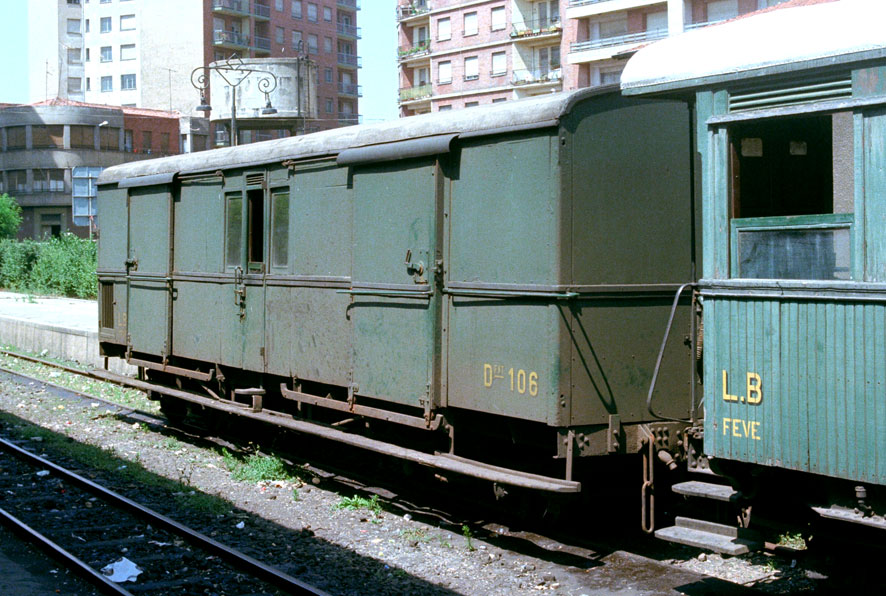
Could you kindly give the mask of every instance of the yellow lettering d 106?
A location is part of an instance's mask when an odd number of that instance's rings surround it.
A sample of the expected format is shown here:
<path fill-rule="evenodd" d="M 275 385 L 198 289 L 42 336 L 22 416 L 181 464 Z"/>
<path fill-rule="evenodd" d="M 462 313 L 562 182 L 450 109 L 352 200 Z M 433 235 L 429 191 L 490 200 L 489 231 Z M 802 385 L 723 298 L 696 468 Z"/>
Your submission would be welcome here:
<path fill-rule="evenodd" d="M 493 381 L 493 369 L 491 364 L 484 363 L 483 368 L 483 381 L 484 387 L 492 387 Z"/>

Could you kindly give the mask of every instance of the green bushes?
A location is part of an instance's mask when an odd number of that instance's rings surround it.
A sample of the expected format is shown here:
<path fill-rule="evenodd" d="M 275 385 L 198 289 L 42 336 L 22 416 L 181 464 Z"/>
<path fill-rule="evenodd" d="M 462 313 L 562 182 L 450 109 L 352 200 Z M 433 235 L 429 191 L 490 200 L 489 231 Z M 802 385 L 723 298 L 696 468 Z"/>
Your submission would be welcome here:
<path fill-rule="evenodd" d="M 0 286 L 11 290 L 31 293 L 60 295 L 83 298 L 92 298 L 96 296 L 97 289 L 96 272 L 96 247 L 93 241 L 78 238 L 72 234 L 65 234 L 61 236 L 40 242 L 30 240 L 18 241 L 5 239 L 0 241 Z"/>

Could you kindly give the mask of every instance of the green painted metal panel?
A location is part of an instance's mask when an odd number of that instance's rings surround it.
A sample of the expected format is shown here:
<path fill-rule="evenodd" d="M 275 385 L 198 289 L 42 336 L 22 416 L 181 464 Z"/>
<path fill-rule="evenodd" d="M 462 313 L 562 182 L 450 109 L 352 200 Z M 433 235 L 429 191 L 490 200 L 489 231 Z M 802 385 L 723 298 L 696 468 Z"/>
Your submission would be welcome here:
<path fill-rule="evenodd" d="M 377 284 L 406 289 L 397 291 L 415 292 L 433 288 L 434 281 L 432 265 L 436 252 L 436 191 L 435 164 L 425 159 L 356 167 L 352 173 L 355 192 L 354 224 L 353 282 L 356 287 Z M 438 295 L 428 298 L 353 294 L 350 310 L 354 335 L 353 351 L 354 381 L 358 387 L 358 394 L 420 407 L 434 389 L 434 355 L 438 330 Z M 412 271 L 406 266 L 407 252 L 412 263 L 423 262 L 427 284 L 417 284 Z"/>
<path fill-rule="evenodd" d="M 265 314 L 266 304 L 265 299 L 266 287 L 262 285 L 246 285 L 245 316 L 240 320 L 242 353 L 242 365 L 244 369 L 260 372 L 265 371 Z"/>
<path fill-rule="evenodd" d="M 560 337 L 567 332 L 567 321 L 560 305 L 534 301 L 508 301 L 454 297 L 451 304 L 449 336 L 451 344 L 448 363 L 448 404 L 452 406 L 554 424 L 567 414 L 561 414 L 560 396 L 565 367 L 569 365 L 568 359 L 561 360 Z"/>
<path fill-rule="evenodd" d="M 127 191 L 123 189 L 103 189 L 97 200 L 97 211 L 102 214 L 102 222 L 108 224 L 102 226 L 100 230 L 97 251 L 97 269 L 102 270 L 114 269 L 123 270 L 127 244 L 127 229 L 125 225 L 127 214 Z"/>
<path fill-rule="evenodd" d="M 886 476 L 883 454 L 886 450 L 886 339 L 886 304 L 878 303 L 792 300 L 755 297 L 705 297 L 706 450 L 713 456 L 810 472 L 865 482 L 884 483 Z"/>
<path fill-rule="evenodd" d="M 129 287 L 128 326 L 129 342 L 133 351 L 156 355 L 162 355 L 167 353 L 168 289 L 165 282 L 131 281 Z"/>
<path fill-rule="evenodd" d="M 864 159 L 864 176 L 863 191 L 864 195 L 865 245 L 865 281 L 886 281 L 886 203 L 883 199 L 886 194 L 886 170 L 883 166 L 886 161 L 886 110 L 881 109 L 865 114 L 864 123 L 863 151 Z M 857 153 L 863 152 L 856 149 Z"/>
<path fill-rule="evenodd" d="M 230 321 L 236 321 L 237 311 L 230 285 L 217 283 L 177 281 L 174 305 L 173 334 L 173 351 L 176 355 L 210 362 L 239 363 L 240 357 L 239 350 L 233 355 L 227 331 L 231 326 Z"/>
<path fill-rule="evenodd" d="M 729 148 L 728 135 L 725 127 L 712 128 L 705 123 L 710 117 L 725 114 L 728 108 L 728 94 L 724 91 L 701 91 L 696 96 L 696 131 L 697 151 L 701 158 L 702 172 L 702 209 L 703 217 L 702 244 L 704 253 L 703 264 L 703 277 L 707 279 L 724 279 L 729 277 L 729 216 L 730 212 L 729 177 Z"/>
<path fill-rule="evenodd" d="M 549 131 L 537 133 L 531 137 L 471 144 L 462 147 L 458 174 L 453 177 L 450 222 L 451 229 L 449 279 L 455 281 L 480 281 L 492 283 L 555 284 L 560 279 L 559 210 L 559 169 L 556 163 L 556 135 Z"/>
<path fill-rule="evenodd" d="M 336 167 L 334 161 L 297 166 L 293 185 L 295 197 L 291 210 L 291 251 L 294 273 L 298 275 L 349 277 L 351 272 L 353 241 L 353 190 L 348 183 L 348 169 Z"/>
<path fill-rule="evenodd" d="M 175 220 L 174 233 L 174 271 L 181 272 L 220 273 L 223 269 L 224 214 L 221 178 L 214 177 L 183 183 L 176 198 L 174 216 Z"/>
<path fill-rule="evenodd" d="M 294 376 L 300 379 L 345 386 L 351 382 L 352 353 L 351 330 L 348 312 L 350 297 L 327 287 L 291 287 L 267 286 L 267 333 L 268 373 L 284 376 Z"/>

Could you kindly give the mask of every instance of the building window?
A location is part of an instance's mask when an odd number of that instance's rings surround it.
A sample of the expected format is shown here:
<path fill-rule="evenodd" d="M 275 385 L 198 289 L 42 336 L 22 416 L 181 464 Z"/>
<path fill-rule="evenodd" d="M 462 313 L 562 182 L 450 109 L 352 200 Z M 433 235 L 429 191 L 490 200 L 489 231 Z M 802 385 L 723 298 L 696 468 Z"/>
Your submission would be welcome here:
<path fill-rule="evenodd" d="M 621 70 L 601 70 L 600 75 L 600 81 L 601 85 L 616 84 L 620 83 Z"/>
<path fill-rule="evenodd" d="M 100 50 L 100 62 L 108 62 L 112 61 L 112 46 L 103 46 Z"/>
<path fill-rule="evenodd" d="M 70 145 L 72 149 L 95 149 L 95 138 L 94 127 L 82 125 L 70 125 Z"/>
<path fill-rule="evenodd" d="M 85 50 L 85 61 L 88 62 L 90 61 L 90 50 L 91 49 L 87 48 Z"/>
<path fill-rule="evenodd" d="M 27 170 L 7 170 L 8 189 L 11 191 L 27 192 Z"/>
<path fill-rule="evenodd" d="M 706 3 L 707 21 L 712 22 L 730 19 L 738 16 L 738 11 L 737 0 L 719 0 Z"/>
<path fill-rule="evenodd" d="M 67 33 L 70 34 L 79 35 L 81 32 L 81 23 L 80 19 L 67 19 Z"/>
<path fill-rule="evenodd" d="M 478 29 L 477 12 L 464 13 L 464 36 L 469 36 L 478 34 Z"/>
<path fill-rule="evenodd" d="M 496 52 L 492 54 L 492 67 L 491 72 L 492 76 L 500 76 L 506 74 L 507 68 L 507 57 L 506 52 L 502 51 L 503 52 Z"/>
<path fill-rule="evenodd" d="M 120 30 L 123 31 L 133 30 L 136 28 L 135 23 L 135 14 L 129 15 L 120 15 Z"/>
<path fill-rule="evenodd" d="M 91 20 L 87 19 L 85 21 L 85 32 L 88 33 L 90 32 L 90 21 Z"/>
<path fill-rule="evenodd" d="M 324 7 L 323 10 L 323 15 L 324 21 L 331 22 L 332 20 L 332 9 L 328 7 Z"/>
<path fill-rule="evenodd" d="M 667 10 L 655 12 L 645 14 L 646 27 L 646 31 L 667 31 L 668 27 L 668 21 Z"/>
<path fill-rule="evenodd" d="M 302 35 L 301 31 L 293 30 L 292 33 L 292 46 L 294 50 L 300 50 L 303 48 L 299 48 L 299 44 L 302 43 Z"/>
<path fill-rule="evenodd" d="M 302 19 L 302 4 L 301 0 L 292 0 L 291 5 L 291 14 L 292 18 Z"/>
<path fill-rule="evenodd" d="M 120 46 L 120 60 L 123 61 L 133 60 L 136 59 L 136 48 L 135 44 L 126 44 Z"/>
<path fill-rule="evenodd" d="M 122 74 L 121 77 L 121 90 L 132 90 L 136 89 L 136 74 Z"/>
<path fill-rule="evenodd" d="M 25 126 L 13 126 L 6 128 L 7 140 L 7 149 L 11 150 L 18 149 L 26 149 L 26 130 Z"/>
<path fill-rule="evenodd" d="M 133 152 L 133 131 L 125 128 L 124 133 L 124 152 Z"/>
<path fill-rule="evenodd" d="M 626 16 L 616 20 L 599 22 L 599 35 L 602 40 L 627 34 L 628 30 L 628 25 Z"/>
<path fill-rule="evenodd" d="M 170 133 L 166 132 L 161 132 L 160 135 L 161 146 L 160 147 L 160 151 L 164 153 L 170 153 Z"/>
<path fill-rule="evenodd" d="M 111 32 L 112 28 L 112 22 L 111 17 L 102 17 L 100 20 L 100 33 L 106 33 Z"/>
<path fill-rule="evenodd" d="M 284 9 L 283 8 L 283 0 L 275 0 L 275 10 L 281 13 Z"/>
<path fill-rule="evenodd" d="M 334 110 L 334 104 L 333 99 L 329 98 L 327 98 L 325 104 L 326 113 L 332 113 Z"/>
<path fill-rule="evenodd" d="M 109 3 L 112 1 L 110 0 L 100 0 L 101 5 L 102 4 Z"/>
<path fill-rule="evenodd" d="M 113 85 L 111 76 L 101 76 L 101 92 L 109 92 L 113 91 Z"/>
<path fill-rule="evenodd" d="M 152 131 L 142 131 L 142 143 L 141 152 L 148 154 L 152 153 Z"/>
<path fill-rule="evenodd" d="M 33 188 L 34 192 L 65 192 L 64 174 L 65 169 L 35 169 L 33 172 Z"/>
<path fill-rule="evenodd" d="M 79 77 L 69 77 L 67 81 L 68 93 L 78 93 L 82 91 L 82 79 Z"/>
<path fill-rule="evenodd" d="M 308 51 L 313 54 L 318 53 L 318 36 L 314 34 L 308 34 Z"/>
<path fill-rule="evenodd" d="M 309 22 L 318 22 L 318 9 L 317 5 L 312 3 L 308 3 L 307 8 L 307 18 Z"/>
<path fill-rule="evenodd" d="M 106 150 L 119 151 L 119 141 L 120 129 L 104 126 L 99 128 L 100 134 L 100 150 Z"/>
<path fill-rule="evenodd" d="M 80 0 L 67 0 L 67 4 L 70 5 L 80 5 Z"/>
<path fill-rule="evenodd" d="M 332 68 L 325 68 L 324 71 L 324 81 L 327 83 L 331 83 L 333 79 L 333 73 Z"/>
<path fill-rule="evenodd" d="M 438 83 L 443 84 L 451 83 L 452 79 L 451 61 L 445 61 L 438 64 Z"/>
<path fill-rule="evenodd" d="M 81 48 L 67 48 L 67 58 L 68 64 L 80 64 L 82 52 Z"/>
<path fill-rule="evenodd" d="M 63 139 L 64 129 L 63 125 L 32 125 L 32 148 L 63 148 Z"/>
<path fill-rule="evenodd" d="M 451 23 L 449 17 L 447 17 L 438 19 L 437 24 L 437 41 L 443 41 L 451 39 Z"/>
<path fill-rule="evenodd" d="M 466 108 L 475 107 L 479 105 L 479 102 L 477 101 L 469 101 L 471 102 L 466 102 L 464 107 Z"/>
<path fill-rule="evenodd" d="M 477 80 L 479 77 L 479 61 L 477 56 L 464 58 L 464 81 Z"/>
<path fill-rule="evenodd" d="M 288 264 L 288 251 L 289 211 L 289 193 L 283 189 L 276 189 L 272 195 L 271 230 L 272 244 L 271 248 L 272 256 L 272 267 L 286 267 Z"/>
<path fill-rule="evenodd" d="M 275 30 L 275 42 L 282 45 L 284 42 L 285 28 L 277 26 Z"/>
<path fill-rule="evenodd" d="M 452 109 L 452 105 L 450 104 L 446 104 L 448 105 L 442 105 L 438 107 L 438 111 L 449 111 Z"/>
<path fill-rule="evenodd" d="M 505 6 L 492 8 L 491 13 L 491 30 L 495 31 L 505 29 L 506 27 L 506 15 Z"/>
<path fill-rule="evenodd" d="M 507 101 L 507 98 L 496 98 L 492 100 L 492 103 L 499 103 Z"/>
<path fill-rule="evenodd" d="M 330 37 L 325 37 L 324 40 L 324 51 L 327 53 L 331 53 L 333 50 L 333 45 L 332 38 Z"/>
<path fill-rule="evenodd" d="M 85 91 L 91 91 L 91 81 L 89 77 L 88 77 L 85 79 L 86 83 Z"/>

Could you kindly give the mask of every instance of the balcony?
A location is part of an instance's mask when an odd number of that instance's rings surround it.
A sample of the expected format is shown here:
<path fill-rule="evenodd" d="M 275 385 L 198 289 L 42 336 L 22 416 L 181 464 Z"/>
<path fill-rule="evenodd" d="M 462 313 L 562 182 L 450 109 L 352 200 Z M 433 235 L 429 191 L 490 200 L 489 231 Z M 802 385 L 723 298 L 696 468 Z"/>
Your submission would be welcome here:
<path fill-rule="evenodd" d="M 569 7 L 573 7 L 584 6 L 584 5 L 601 3 L 612 1 L 613 0 L 569 0 Z"/>
<path fill-rule="evenodd" d="M 253 41 L 254 44 L 253 49 L 257 52 L 261 52 L 270 53 L 271 49 L 271 42 L 270 38 L 260 36 L 256 35 Z"/>
<path fill-rule="evenodd" d="M 552 17 L 543 19 L 536 19 L 513 24 L 510 36 L 513 39 L 534 38 L 544 36 L 559 35 L 562 30 L 562 24 L 559 17 Z"/>
<path fill-rule="evenodd" d="M 343 23 L 337 23 L 337 32 L 339 36 L 344 37 L 355 39 L 362 39 L 361 28 L 354 26 Z"/>
<path fill-rule="evenodd" d="M 345 95 L 353 97 L 362 97 L 362 87 L 357 84 L 338 82 L 338 91 L 340 95 Z"/>
<path fill-rule="evenodd" d="M 344 125 L 355 125 L 360 123 L 361 117 L 357 114 L 341 112 L 338 115 L 339 124 Z"/>
<path fill-rule="evenodd" d="M 358 0 L 336 0 L 337 6 L 343 8 L 353 10 L 359 10 L 360 6 Z"/>
<path fill-rule="evenodd" d="M 516 86 L 520 85 L 541 84 L 559 84 L 562 78 L 562 71 L 560 67 L 557 68 L 521 69 L 513 71 L 512 84 Z"/>
<path fill-rule="evenodd" d="M 362 60 L 359 56 L 352 54 L 342 53 L 338 53 L 337 65 L 352 68 L 362 68 Z"/>
<path fill-rule="evenodd" d="M 575 53 L 617 46 L 626 45 L 661 39 L 668 36 L 668 29 L 661 29 L 629 34 L 579 42 L 574 42 L 570 44 L 570 53 Z"/>
<path fill-rule="evenodd" d="M 398 49 L 398 59 L 402 61 L 406 59 L 419 57 L 430 53 L 430 48 L 431 42 L 429 38 L 418 42 L 417 44 L 402 46 Z"/>
<path fill-rule="evenodd" d="M 398 6 L 396 10 L 397 14 L 397 20 L 400 21 L 427 14 L 431 10 L 431 6 L 426 2 L 418 2 L 412 1 L 409 6 Z"/>
<path fill-rule="evenodd" d="M 264 4 L 261 4 L 257 2 L 253 2 L 252 11 L 253 16 L 258 20 L 265 21 L 269 21 L 271 16 L 271 10 L 269 6 Z"/>
<path fill-rule="evenodd" d="M 407 88 L 401 88 L 399 91 L 399 100 L 401 103 L 419 100 L 428 98 L 432 96 L 432 85 L 429 83 L 419 85 Z"/>
<path fill-rule="evenodd" d="M 685 31 L 701 28 L 712 25 L 717 24 L 730 19 L 718 19 L 720 20 L 704 21 L 690 24 L 686 24 L 684 28 Z"/>
<path fill-rule="evenodd" d="M 245 49 L 249 47 L 249 37 L 238 32 L 219 30 L 215 30 L 213 33 L 213 44 L 214 46 L 238 49 Z"/>
<path fill-rule="evenodd" d="M 249 5 L 248 0 L 212 0 L 212 10 L 214 13 L 231 15 L 240 17 L 249 15 Z"/>

